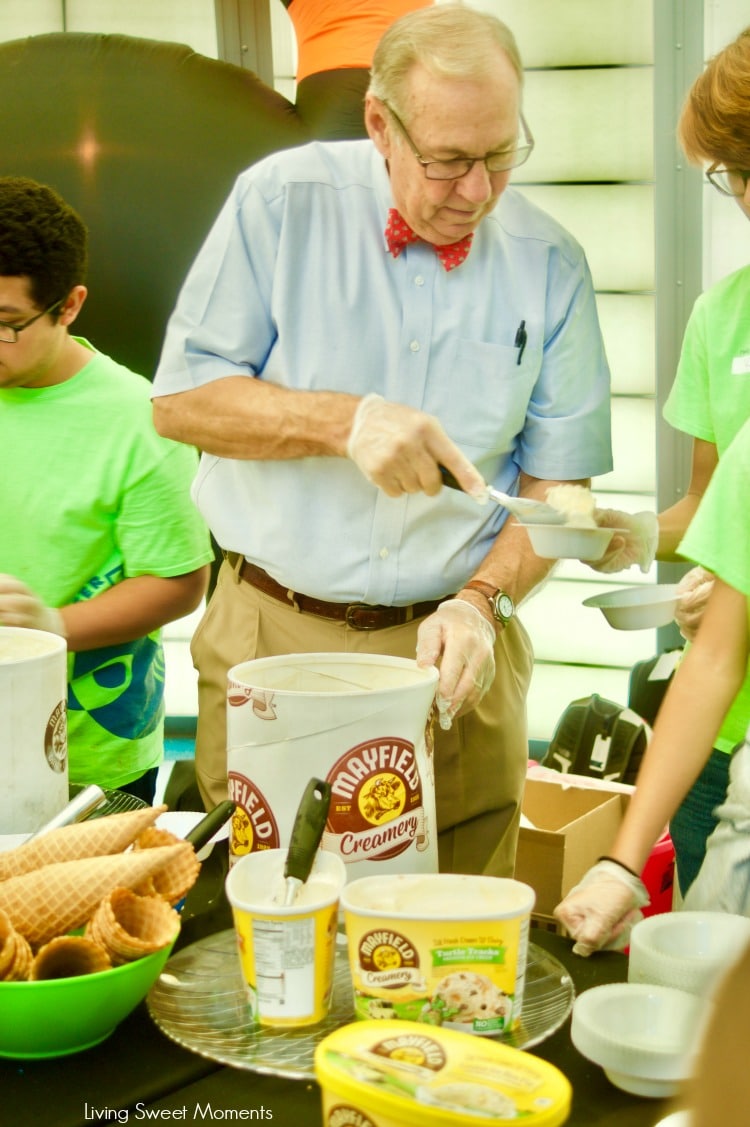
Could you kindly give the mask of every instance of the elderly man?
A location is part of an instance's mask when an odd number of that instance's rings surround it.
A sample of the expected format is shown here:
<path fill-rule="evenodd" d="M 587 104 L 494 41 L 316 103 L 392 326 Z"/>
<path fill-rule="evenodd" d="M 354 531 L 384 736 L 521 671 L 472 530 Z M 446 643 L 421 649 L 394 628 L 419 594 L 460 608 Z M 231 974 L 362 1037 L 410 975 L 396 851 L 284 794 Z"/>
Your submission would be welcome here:
<path fill-rule="evenodd" d="M 485 480 L 503 491 L 541 499 L 552 482 L 587 480 L 610 469 L 609 382 L 589 273 L 581 248 L 559 225 L 508 187 L 511 171 L 527 158 L 534 144 L 521 107 L 522 67 L 513 35 L 499 20 L 461 5 L 438 5 L 407 14 L 389 27 L 376 50 L 364 112 L 369 140 L 313 144 L 271 156 L 241 175 L 188 275 L 170 324 L 154 387 L 156 429 L 204 451 L 193 495 L 228 557 L 193 648 L 201 685 L 196 764 L 205 800 L 213 803 L 226 792 L 225 705 L 227 668 L 243 660 L 289 652 L 370 652 L 412 657 L 440 668 L 435 756 L 441 869 L 512 874 L 527 750 L 525 702 L 532 666 L 531 646 L 514 608 L 544 579 L 550 564 L 535 557 L 524 530 L 500 507 L 481 503 Z M 443 489 L 441 467 L 451 472 L 465 492 Z"/>

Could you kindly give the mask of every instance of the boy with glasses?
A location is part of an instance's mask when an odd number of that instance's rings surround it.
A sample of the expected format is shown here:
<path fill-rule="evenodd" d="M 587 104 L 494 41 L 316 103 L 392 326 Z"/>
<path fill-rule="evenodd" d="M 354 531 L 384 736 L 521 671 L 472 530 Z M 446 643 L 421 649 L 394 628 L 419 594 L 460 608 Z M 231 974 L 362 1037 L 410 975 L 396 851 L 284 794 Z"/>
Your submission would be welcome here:
<path fill-rule="evenodd" d="M 188 448 L 161 438 L 153 431 L 148 382 L 99 352 L 70 331 L 86 299 L 87 230 L 78 214 L 51 188 L 26 178 L 0 177 L 0 446 L 4 467 L 0 479 L 0 625 L 48 630 L 66 638 L 69 651 L 67 718 L 70 782 L 124 789 L 150 803 L 163 753 L 164 661 L 159 628 L 195 609 L 204 595 L 212 553 L 204 524 L 188 497 L 196 456 Z"/>

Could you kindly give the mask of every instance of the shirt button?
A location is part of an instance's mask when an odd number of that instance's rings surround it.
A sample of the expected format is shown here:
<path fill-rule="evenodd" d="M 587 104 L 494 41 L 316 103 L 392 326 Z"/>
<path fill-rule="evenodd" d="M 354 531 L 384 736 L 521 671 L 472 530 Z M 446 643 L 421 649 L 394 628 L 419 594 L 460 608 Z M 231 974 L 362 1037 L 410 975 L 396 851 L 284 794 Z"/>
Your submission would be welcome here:
<path fill-rule="evenodd" d="M 386 560 L 389 556 L 389 550 L 385 547 L 380 549 L 379 555 L 382 560 Z"/>
<path fill-rule="evenodd" d="M 417 275 L 414 280 L 414 284 L 419 287 L 424 286 L 424 277 L 421 275 Z"/>
<path fill-rule="evenodd" d="M 416 340 L 412 340 L 409 345 L 411 352 L 418 352 L 420 349 L 420 343 Z"/>

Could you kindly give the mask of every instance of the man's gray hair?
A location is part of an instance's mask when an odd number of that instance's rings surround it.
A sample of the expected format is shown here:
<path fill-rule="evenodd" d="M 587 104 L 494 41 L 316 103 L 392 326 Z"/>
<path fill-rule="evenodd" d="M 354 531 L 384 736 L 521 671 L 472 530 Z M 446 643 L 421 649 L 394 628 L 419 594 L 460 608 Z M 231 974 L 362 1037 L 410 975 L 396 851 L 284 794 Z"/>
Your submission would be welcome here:
<path fill-rule="evenodd" d="M 498 48 L 506 55 L 522 86 L 523 72 L 520 54 L 513 34 L 503 22 L 491 15 L 460 3 L 449 3 L 418 9 L 396 20 L 384 33 L 375 51 L 372 63 L 369 90 L 373 95 L 398 109 L 403 108 L 402 94 L 412 68 L 419 63 L 435 76 L 462 80 L 480 80 L 493 72 L 497 65 Z"/>

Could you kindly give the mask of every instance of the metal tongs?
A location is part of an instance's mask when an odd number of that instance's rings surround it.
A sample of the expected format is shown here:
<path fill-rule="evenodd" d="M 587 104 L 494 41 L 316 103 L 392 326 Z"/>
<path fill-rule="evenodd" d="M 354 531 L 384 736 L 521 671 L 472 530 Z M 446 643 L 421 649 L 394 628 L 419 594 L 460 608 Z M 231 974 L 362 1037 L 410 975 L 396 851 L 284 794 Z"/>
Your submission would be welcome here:
<path fill-rule="evenodd" d="M 326 823 L 331 799 L 331 784 L 320 779 L 312 778 L 305 789 L 296 814 L 284 869 L 284 876 L 286 883 L 284 906 L 292 905 L 299 890 L 309 877 Z"/>
<path fill-rule="evenodd" d="M 104 791 L 96 785 L 89 785 L 77 794 L 66 806 L 32 834 L 27 840 L 34 838 L 57 828 L 77 823 L 86 819 L 97 809 L 107 801 Z"/>
<path fill-rule="evenodd" d="M 490 486 L 486 486 L 488 497 L 505 508 L 520 520 L 527 524 L 563 524 L 566 520 L 566 516 L 563 512 L 547 503 L 528 498 L 522 498 L 506 494 Z M 445 485 L 459 491 L 463 491 L 457 480 L 446 468 L 441 466 L 440 470 Z"/>

